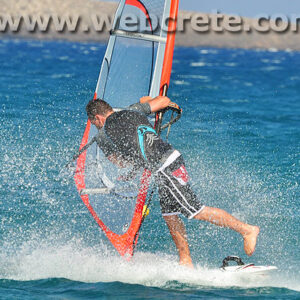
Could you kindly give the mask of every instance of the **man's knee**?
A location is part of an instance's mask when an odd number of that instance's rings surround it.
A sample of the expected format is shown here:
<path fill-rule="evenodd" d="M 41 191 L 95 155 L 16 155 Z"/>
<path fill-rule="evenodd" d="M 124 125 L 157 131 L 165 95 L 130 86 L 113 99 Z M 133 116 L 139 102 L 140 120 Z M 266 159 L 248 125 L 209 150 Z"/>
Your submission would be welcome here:
<path fill-rule="evenodd" d="M 194 216 L 194 219 L 201 220 L 206 220 L 207 218 L 211 213 L 213 208 L 211 207 L 205 206 L 198 214 Z"/>

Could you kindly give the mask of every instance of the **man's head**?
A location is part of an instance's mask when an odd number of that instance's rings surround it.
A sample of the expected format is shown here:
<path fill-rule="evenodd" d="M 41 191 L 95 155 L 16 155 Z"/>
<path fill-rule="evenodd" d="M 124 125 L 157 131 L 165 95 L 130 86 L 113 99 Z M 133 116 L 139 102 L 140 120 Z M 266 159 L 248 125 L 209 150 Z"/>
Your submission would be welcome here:
<path fill-rule="evenodd" d="M 103 127 L 107 117 L 114 112 L 112 108 L 108 103 L 103 100 L 99 99 L 95 99 L 97 100 L 92 100 L 87 104 L 86 109 L 87 114 L 89 119 L 93 125 L 95 125 L 99 130 Z"/>

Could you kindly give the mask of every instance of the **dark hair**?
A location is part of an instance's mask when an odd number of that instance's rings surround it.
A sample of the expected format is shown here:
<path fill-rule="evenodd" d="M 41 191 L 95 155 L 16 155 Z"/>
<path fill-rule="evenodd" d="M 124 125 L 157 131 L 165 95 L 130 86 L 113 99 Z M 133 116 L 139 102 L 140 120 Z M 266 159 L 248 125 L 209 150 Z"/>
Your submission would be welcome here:
<path fill-rule="evenodd" d="M 100 99 L 94 99 L 96 100 L 92 100 L 87 104 L 86 109 L 87 115 L 90 120 L 96 119 L 95 118 L 95 116 L 98 115 L 106 116 L 107 114 L 108 113 L 113 111 L 112 107 L 106 102 L 104 100 Z"/>

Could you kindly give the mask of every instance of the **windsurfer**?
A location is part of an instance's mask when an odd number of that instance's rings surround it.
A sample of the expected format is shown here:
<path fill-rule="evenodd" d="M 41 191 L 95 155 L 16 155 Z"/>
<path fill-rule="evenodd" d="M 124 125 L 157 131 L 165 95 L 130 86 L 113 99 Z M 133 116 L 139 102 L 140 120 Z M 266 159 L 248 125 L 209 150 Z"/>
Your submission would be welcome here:
<path fill-rule="evenodd" d="M 190 219 L 203 220 L 222 227 L 227 227 L 241 234 L 244 241 L 244 250 L 247 255 L 251 256 L 255 250 L 256 243 L 259 232 L 259 227 L 250 225 L 242 222 L 231 215 L 222 209 L 204 206 L 197 198 L 190 186 L 188 175 L 182 155 L 169 144 L 162 140 L 157 134 L 148 120 L 147 115 L 161 110 L 166 108 L 170 105 L 174 105 L 169 98 L 161 96 L 153 98 L 147 96 L 140 99 L 139 103 L 133 105 L 127 110 L 115 112 L 109 104 L 100 99 L 90 101 L 87 106 L 86 109 L 89 120 L 98 128 L 100 133 L 98 141 L 98 145 L 110 160 L 122 167 L 124 166 L 123 161 L 132 165 L 149 169 L 154 175 L 158 185 L 159 189 L 160 202 L 162 214 L 179 253 L 180 260 L 180 264 L 192 267 L 193 265 L 187 240 L 185 227 L 179 216 L 181 214 Z"/>

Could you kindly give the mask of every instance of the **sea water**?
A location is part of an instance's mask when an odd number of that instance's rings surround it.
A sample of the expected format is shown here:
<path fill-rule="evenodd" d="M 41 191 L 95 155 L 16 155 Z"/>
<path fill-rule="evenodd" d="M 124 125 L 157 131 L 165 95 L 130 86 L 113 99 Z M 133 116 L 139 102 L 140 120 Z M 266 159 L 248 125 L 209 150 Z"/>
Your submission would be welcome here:
<path fill-rule="evenodd" d="M 300 78 L 300 53 L 291 51 L 261 50 L 237 50 L 202 48 L 176 48 L 169 97 L 183 108 L 182 118 L 172 129 L 169 141 L 184 155 L 193 187 L 204 204 L 225 209 L 243 221 L 260 226 L 261 230 L 255 254 L 248 259 L 243 252 L 242 239 L 237 233 L 202 222 L 185 220 L 191 252 L 195 266 L 194 271 L 179 266 L 176 250 L 160 213 L 157 194 L 152 202 L 150 213 L 142 228 L 135 256 L 130 263 L 121 259 L 110 245 L 89 213 L 77 193 L 72 175 L 64 166 L 78 149 L 86 122 L 85 105 L 92 98 L 105 48 L 102 44 L 4 40 L 0 42 L 0 150 L 0 214 L 0 299 L 88 299 L 92 298 L 129 299 L 154 299 L 227 298 L 244 299 L 258 297 L 269 299 L 300 299 L 300 206 L 299 202 Z M 244 261 L 264 265 L 275 265 L 280 269 L 269 277 L 244 279 L 217 271 L 224 257 L 232 254 L 241 256 Z"/>

